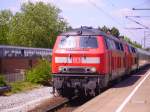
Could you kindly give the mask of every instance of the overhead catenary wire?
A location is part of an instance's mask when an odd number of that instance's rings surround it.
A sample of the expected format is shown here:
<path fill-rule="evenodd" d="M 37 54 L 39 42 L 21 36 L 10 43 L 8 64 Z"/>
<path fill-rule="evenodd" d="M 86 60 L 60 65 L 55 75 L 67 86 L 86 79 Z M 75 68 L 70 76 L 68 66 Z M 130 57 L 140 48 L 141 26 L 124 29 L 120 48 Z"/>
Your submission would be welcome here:
<path fill-rule="evenodd" d="M 118 23 L 116 24 L 120 26 L 123 27 L 123 25 L 115 19 L 108 13 L 103 9 L 97 5 L 97 4 L 90 0 L 87 0 L 89 3 L 97 9 L 108 17 L 112 19 L 115 23 Z"/>
<path fill-rule="evenodd" d="M 139 18 L 149 18 L 150 16 L 129 16 L 127 17 Z"/>
<path fill-rule="evenodd" d="M 124 25 L 123 25 L 115 19 L 113 18 L 115 17 L 113 17 L 103 9 L 97 5 L 97 4 L 90 0 L 87 0 L 89 3 L 101 12 L 103 12 L 103 14 L 104 14 L 108 17 L 109 17 L 118 25 L 124 29 Z M 132 33 L 134 32 L 132 32 L 129 30 L 128 30 L 131 35 L 136 36 Z M 113 7 L 117 7 L 116 6 L 111 3 L 113 6 Z"/>
<path fill-rule="evenodd" d="M 150 10 L 150 8 L 132 8 L 132 10 Z"/>
<path fill-rule="evenodd" d="M 129 27 L 131 28 L 125 27 L 125 29 L 132 30 L 144 29 L 146 28 L 134 27 Z"/>
<path fill-rule="evenodd" d="M 149 27 L 145 25 L 144 25 L 137 21 L 132 19 L 128 16 L 126 16 L 127 19 L 143 27 L 146 29 L 149 29 Z"/>

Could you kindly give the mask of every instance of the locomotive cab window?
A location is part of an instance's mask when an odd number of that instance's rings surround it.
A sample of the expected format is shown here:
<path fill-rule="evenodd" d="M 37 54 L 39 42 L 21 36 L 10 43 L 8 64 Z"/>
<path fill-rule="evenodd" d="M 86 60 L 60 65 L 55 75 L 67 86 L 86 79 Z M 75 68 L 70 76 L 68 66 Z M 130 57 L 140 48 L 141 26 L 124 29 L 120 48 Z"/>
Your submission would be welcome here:
<path fill-rule="evenodd" d="M 59 44 L 59 48 L 98 48 L 98 44 L 97 39 L 95 36 L 62 36 Z"/>
<path fill-rule="evenodd" d="M 131 54 L 132 52 L 131 46 L 128 46 L 128 50 Z"/>
<path fill-rule="evenodd" d="M 118 42 L 115 41 L 116 49 L 119 50 L 120 50 L 120 46 Z"/>
<path fill-rule="evenodd" d="M 115 45 L 114 40 L 108 39 L 109 38 L 105 39 L 107 49 L 115 49 Z"/>
<path fill-rule="evenodd" d="M 59 44 L 59 48 L 76 48 L 77 46 L 77 40 L 75 36 L 62 36 L 62 37 Z"/>
<path fill-rule="evenodd" d="M 97 38 L 93 36 L 82 36 L 81 35 L 79 44 L 80 48 L 98 48 Z"/>
<path fill-rule="evenodd" d="M 124 50 L 122 43 L 120 43 L 120 47 L 121 51 L 125 51 Z"/>
<path fill-rule="evenodd" d="M 131 47 L 133 53 L 136 53 L 135 48 Z"/>

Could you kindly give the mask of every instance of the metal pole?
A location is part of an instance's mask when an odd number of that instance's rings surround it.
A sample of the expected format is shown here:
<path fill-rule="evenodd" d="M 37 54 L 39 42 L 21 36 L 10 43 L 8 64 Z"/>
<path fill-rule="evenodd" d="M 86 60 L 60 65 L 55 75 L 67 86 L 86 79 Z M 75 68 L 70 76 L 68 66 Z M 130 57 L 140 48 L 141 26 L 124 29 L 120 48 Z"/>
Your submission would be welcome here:
<path fill-rule="evenodd" d="M 150 8 L 132 8 L 132 10 L 150 10 Z"/>
<path fill-rule="evenodd" d="M 146 39 L 145 34 L 145 30 L 144 33 L 144 49 L 145 47 L 145 41 Z"/>

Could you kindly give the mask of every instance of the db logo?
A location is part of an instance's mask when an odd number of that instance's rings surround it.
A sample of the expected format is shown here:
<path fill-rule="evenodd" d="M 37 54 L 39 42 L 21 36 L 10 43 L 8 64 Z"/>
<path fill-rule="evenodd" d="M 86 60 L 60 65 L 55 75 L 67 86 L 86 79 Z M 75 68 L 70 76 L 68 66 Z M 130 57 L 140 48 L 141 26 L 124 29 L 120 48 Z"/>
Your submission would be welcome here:
<path fill-rule="evenodd" d="M 79 57 L 74 57 L 73 59 L 73 63 L 81 63 L 81 58 Z"/>

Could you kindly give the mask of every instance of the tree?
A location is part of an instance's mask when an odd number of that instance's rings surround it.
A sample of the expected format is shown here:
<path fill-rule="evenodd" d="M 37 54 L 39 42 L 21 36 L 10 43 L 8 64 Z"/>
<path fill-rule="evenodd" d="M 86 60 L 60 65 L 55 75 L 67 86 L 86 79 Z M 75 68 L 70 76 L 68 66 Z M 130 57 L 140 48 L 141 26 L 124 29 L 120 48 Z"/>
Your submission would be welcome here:
<path fill-rule="evenodd" d="M 98 29 L 106 33 L 109 31 L 110 31 L 110 29 L 104 25 L 102 28 L 100 26 Z"/>
<path fill-rule="evenodd" d="M 46 84 L 48 84 L 50 79 L 51 79 L 51 73 L 50 75 L 51 68 L 49 62 L 46 60 L 39 60 L 38 64 L 39 62 L 39 64 L 35 66 L 35 67 L 28 71 L 27 70 L 26 76 L 26 80 L 33 83 Z"/>
<path fill-rule="evenodd" d="M 27 2 L 28 3 L 24 3 L 21 7 L 21 11 L 15 14 L 15 15 L 12 20 L 12 24 L 10 33 L 9 35 L 11 44 L 13 45 L 17 45 L 33 47 L 39 47 L 48 48 L 52 48 L 57 36 L 60 32 L 65 31 L 67 28 L 67 22 L 63 19 L 59 17 L 59 12 L 60 14 L 61 10 L 54 6 L 50 4 L 44 4 L 43 2 L 39 2 L 35 3 Z"/>
<path fill-rule="evenodd" d="M 136 41 L 132 41 L 131 39 L 126 36 L 124 36 L 124 40 L 127 41 L 127 42 L 135 47 L 140 48 L 142 48 L 142 46 L 138 43 Z"/>
<path fill-rule="evenodd" d="M 129 38 L 126 36 L 120 36 L 120 33 L 118 29 L 114 27 L 111 28 L 111 29 L 105 26 L 104 25 L 101 29 L 100 26 L 98 29 L 106 33 L 110 32 L 110 34 L 116 37 L 118 37 L 122 38 L 130 44 L 138 48 L 142 48 L 142 46 L 135 41 L 133 41 Z"/>
<path fill-rule="evenodd" d="M 107 27 L 105 25 L 101 28 L 99 27 L 98 29 L 106 33 L 108 33 L 108 32 L 112 35 L 116 37 L 119 37 L 120 34 L 118 29 L 114 27 L 111 28 Z"/>
<path fill-rule="evenodd" d="M 138 43 L 135 41 L 134 42 L 133 40 L 132 45 L 138 48 L 142 48 L 142 46 Z"/>
<path fill-rule="evenodd" d="M 111 34 L 116 37 L 119 37 L 120 34 L 118 29 L 114 27 L 112 27 L 110 31 Z"/>
<path fill-rule="evenodd" d="M 129 43 L 132 44 L 132 41 L 130 40 L 131 39 L 126 36 L 124 36 L 124 40 Z"/>
<path fill-rule="evenodd" d="M 13 15 L 11 11 L 9 10 L 3 10 L 1 11 L 0 12 L 0 44 L 8 44 L 8 35 L 10 26 L 10 22 L 12 18 Z"/>

